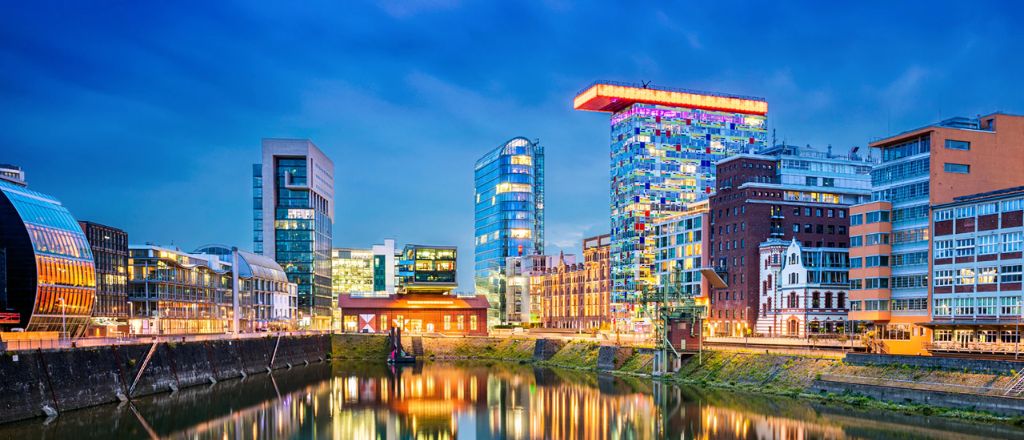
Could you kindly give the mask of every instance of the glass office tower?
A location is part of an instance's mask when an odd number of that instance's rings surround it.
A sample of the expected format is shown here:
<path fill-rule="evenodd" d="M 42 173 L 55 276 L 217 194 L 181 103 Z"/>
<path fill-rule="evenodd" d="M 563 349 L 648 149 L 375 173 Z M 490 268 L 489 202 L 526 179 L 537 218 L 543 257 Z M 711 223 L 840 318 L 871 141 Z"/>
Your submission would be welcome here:
<path fill-rule="evenodd" d="M 507 257 L 544 254 L 544 151 L 540 143 L 517 136 L 480 158 L 475 165 L 475 283 L 476 293 L 485 295 L 490 303 L 488 318 L 490 324 L 507 322 L 506 305 L 511 302 L 506 296 L 505 266 Z"/>
<path fill-rule="evenodd" d="M 644 293 L 655 294 L 656 279 L 651 269 L 655 261 L 655 243 L 653 239 L 653 224 L 666 216 L 686 210 L 687 204 L 707 196 L 715 187 L 715 162 L 736 153 L 766 146 L 767 102 L 761 99 L 656 87 L 598 82 L 584 89 L 574 100 L 575 109 L 611 113 L 611 257 L 613 308 L 615 313 L 632 310 Z"/>
<path fill-rule="evenodd" d="M 337 309 L 337 298 L 332 289 L 332 268 L 331 255 L 334 208 L 334 164 L 312 141 L 295 139 L 263 139 L 263 163 L 254 167 L 254 249 L 260 254 L 274 258 L 284 269 L 290 281 L 298 285 L 298 319 L 300 327 L 323 330 L 330 329 L 333 321 L 341 321 Z"/>

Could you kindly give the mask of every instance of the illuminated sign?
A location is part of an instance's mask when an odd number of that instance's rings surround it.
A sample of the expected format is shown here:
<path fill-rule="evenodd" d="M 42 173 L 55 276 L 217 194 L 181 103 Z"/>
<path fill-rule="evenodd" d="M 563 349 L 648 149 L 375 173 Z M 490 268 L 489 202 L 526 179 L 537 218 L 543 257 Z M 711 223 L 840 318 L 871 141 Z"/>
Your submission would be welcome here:
<path fill-rule="evenodd" d="M 10 313 L 4 312 L 6 313 L 0 313 L 0 324 L 16 324 L 20 323 L 20 313 Z"/>

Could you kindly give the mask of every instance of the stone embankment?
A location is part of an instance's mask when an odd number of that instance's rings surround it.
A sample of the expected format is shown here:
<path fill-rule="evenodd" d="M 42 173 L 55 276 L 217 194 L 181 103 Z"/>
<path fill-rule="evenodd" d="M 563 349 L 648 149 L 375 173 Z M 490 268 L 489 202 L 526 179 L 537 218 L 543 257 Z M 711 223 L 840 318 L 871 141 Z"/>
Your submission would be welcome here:
<path fill-rule="evenodd" d="M 702 355 L 685 358 L 678 372 L 662 376 L 658 380 L 819 399 L 834 400 L 859 406 L 870 405 L 909 412 L 932 413 L 974 418 L 983 412 L 1013 416 L 1024 414 L 1024 399 L 1007 398 L 1002 395 L 1016 372 L 1024 369 L 1024 362 L 863 355 L 774 353 L 762 351 L 706 351 Z M 517 338 L 438 338 L 423 338 L 424 359 L 488 359 L 532 363 L 557 367 L 638 376 L 650 376 L 655 353 L 651 348 L 610 346 L 591 341 L 575 341 Z M 339 356 L 355 359 L 380 359 L 386 342 L 382 336 L 358 335 L 339 335 L 334 341 L 346 347 Z"/>
<path fill-rule="evenodd" d="M 192 342 L 119 345 L 71 349 L 6 352 L 0 358 L 0 423 L 41 416 L 52 416 L 62 412 L 97 405 L 127 400 L 144 395 L 174 391 L 188 387 L 264 373 L 277 369 L 323 361 L 330 356 L 331 344 L 330 336 L 273 337 Z"/>

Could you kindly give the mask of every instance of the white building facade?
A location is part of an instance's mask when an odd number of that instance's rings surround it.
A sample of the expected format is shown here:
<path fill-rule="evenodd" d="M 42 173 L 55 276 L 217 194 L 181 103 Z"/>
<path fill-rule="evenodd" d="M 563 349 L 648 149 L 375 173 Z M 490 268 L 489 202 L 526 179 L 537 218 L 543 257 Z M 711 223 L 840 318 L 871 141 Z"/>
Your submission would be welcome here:
<path fill-rule="evenodd" d="M 795 240 L 788 243 L 777 239 L 770 239 L 760 245 L 760 307 L 755 333 L 768 337 L 806 337 L 842 334 L 847 330 L 848 284 L 849 259 L 847 248 L 804 248 Z"/>

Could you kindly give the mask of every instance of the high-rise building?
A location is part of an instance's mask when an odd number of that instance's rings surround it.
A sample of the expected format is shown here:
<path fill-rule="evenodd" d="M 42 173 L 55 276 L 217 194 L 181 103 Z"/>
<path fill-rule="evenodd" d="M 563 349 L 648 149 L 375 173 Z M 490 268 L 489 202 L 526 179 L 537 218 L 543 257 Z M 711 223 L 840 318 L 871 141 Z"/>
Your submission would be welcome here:
<path fill-rule="evenodd" d="M 954 118 L 872 142 L 869 147 L 881 153 L 881 163 L 872 170 L 872 198 L 870 202 L 851 207 L 851 258 L 864 258 L 865 266 L 851 270 L 850 320 L 857 323 L 857 331 L 876 336 L 876 349 L 895 354 L 923 354 L 932 336 L 928 328 L 930 284 L 940 282 L 932 273 L 932 254 L 946 249 L 933 249 L 930 206 L 951 203 L 957 197 L 1024 185 L 1024 177 L 1010 162 L 1024 156 L 1024 116 L 997 113 L 977 118 Z M 869 259 L 878 265 L 867 266 Z"/>
<path fill-rule="evenodd" d="M 584 238 L 583 243 L 584 263 L 569 263 L 564 257 L 560 256 L 556 265 L 549 267 L 543 274 L 532 276 L 531 283 L 540 286 L 541 310 L 541 326 L 548 328 L 560 328 L 582 330 L 596 330 L 611 323 L 611 306 L 610 302 L 611 290 L 609 253 L 610 245 L 610 236 L 606 235 Z"/>
<path fill-rule="evenodd" d="M 855 154 L 836 154 L 788 145 L 766 148 L 753 154 L 738 154 L 716 164 L 718 187 L 709 204 L 709 228 L 707 232 L 709 263 L 702 273 L 712 284 L 707 320 L 712 335 L 733 336 L 773 332 L 778 329 L 756 328 L 758 318 L 766 312 L 762 299 L 767 299 L 761 283 L 760 244 L 771 238 L 789 241 L 795 237 L 804 249 L 815 248 L 838 249 L 843 258 L 842 279 L 828 282 L 846 283 L 846 249 L 849 243 L 849 229 L 848 206 L 866 201 L 870 195 L 870 174 L 873 161 Z"/>
<path fill-rule="evenodd" d="M 505 267 L 507 257 L 543 254 L 544 244 L 544 149 L 538 142 L 517 136 L 486 154 L 475 163 L 475 283 L 476 293 L 485 295 L 490 303 L 489 319 L 490 323 L 508 322 L 507 305 L 509 301 Z"/>
<path fill-rule="evenodd" d="M 332 321 L 338 321 L 341 315 L 335 316 L 337 298 L 332 291 L 331 262 L 332 233 L 334 214 L 334 164 L 312 141 L 301 139 L 264 139 L 262 143 L 262 163 L 254 166 L 254 250 L 258 253 L 272 258 L 283 267 L 290 281 L 297 284 L 299 322 L 302 327 L 326 330 L 332 328 Z"/>
<path fill-rule="evenodd" d="M 96 295 L 96 278 L 95 265 L 89 244 L 80 226 L 67 209 L 56 199 L 48 195 L 27 189 L 23 184 L 0 179 L 0 329 L 20 328 L 29 331 L 62 332 L 65 336 L 76 337 L 84 333 L 90 321 Z"/>
<path fill-rule="evenodd" d="M 116 323 L 126 324 L 125 318 L 129 317 L 129 309 L 127 297 L 128 257 L 128 237 L 126 232 L 120 229 L 88 221 L 80 221 L 79 223 L 90 245 L 94 259 L 97 281 L 97 289 L 93 312 L 93 325 L 101 336 L 108 333 L 99 329 L 114 327 L 116 332 Z"/>
<path fill-rule="evenodd" d="M 598 82 L 582 90 L 574 100 L 574 109 L 611 113 L 611 240 L 612 300 L 617 310 L 640 311 L 636 306 L 644 295 L 654 294 L 656 279 L 652 266 L 655 262 L 653 236 L 653 224 L 665 216 L 684 211 L 688 204 L 712 193 L 715 183 L 715 162 L 733 154 L 763 147 L 766 143 L 767 103 L 764 99 L 657 87 Z M 635 313 L 645 317 L 649 313 Z"/>

